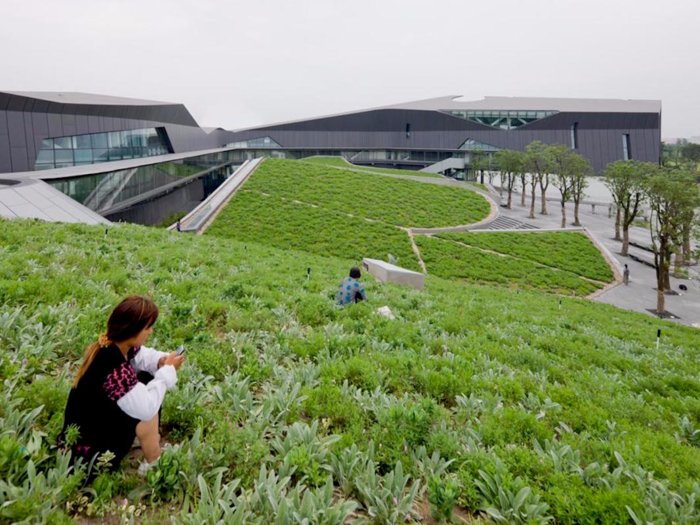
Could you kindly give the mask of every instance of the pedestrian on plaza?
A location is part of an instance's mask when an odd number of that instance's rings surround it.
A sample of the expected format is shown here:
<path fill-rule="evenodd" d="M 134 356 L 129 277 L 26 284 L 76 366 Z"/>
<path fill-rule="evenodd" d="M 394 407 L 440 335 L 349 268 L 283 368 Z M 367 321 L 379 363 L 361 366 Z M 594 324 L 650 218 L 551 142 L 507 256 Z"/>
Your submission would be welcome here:
<path fill-rule="evenodd" d="M 629 283 L 629 278 L 630 272 L 627 264 L 625 264 L 625 266 L 623 274 L 623 283 L 626 285 L 630 284 Z"/>
<path fill-rule="evenodd" d="M 181 232 L 181 221 L 182 220 L 178 219 L 176 227 L 178 232 Z"/>

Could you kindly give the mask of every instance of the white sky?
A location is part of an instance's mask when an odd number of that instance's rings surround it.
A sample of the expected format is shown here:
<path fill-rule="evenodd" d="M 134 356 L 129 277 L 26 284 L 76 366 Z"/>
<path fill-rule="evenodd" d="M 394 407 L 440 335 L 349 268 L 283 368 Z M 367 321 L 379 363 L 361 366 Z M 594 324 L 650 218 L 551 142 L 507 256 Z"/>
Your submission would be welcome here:
<path fill-rule="evenodd" d="M 78 91 L 184 103 L 202 126 L 219 126 L 231 129 L 453 94 L 473 101 L 486 95 L 661 99 L 663 104 L 663 137 L 700 136 L 700 0 L 342 0 L 229 0 L 0 0 L 0 90 L 53 91 Z"/>

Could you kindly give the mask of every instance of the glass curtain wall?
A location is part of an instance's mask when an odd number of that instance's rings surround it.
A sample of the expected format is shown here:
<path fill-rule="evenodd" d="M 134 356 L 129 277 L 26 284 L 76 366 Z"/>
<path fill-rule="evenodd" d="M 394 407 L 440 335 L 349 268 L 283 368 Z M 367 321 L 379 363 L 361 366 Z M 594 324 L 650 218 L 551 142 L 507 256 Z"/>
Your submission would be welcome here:
<path fill-rule="evenodd" d="M 495 128 L 505 130 L 514 129 L 555 114 L 558 111 L 537 111 L 515 110 L 500 110 L 496 111 L 486 110 L 471 110 L 467 111 L 461 110 L 442 110 L 445 112 L 454 116 Z"/>
<path fill-rule="evenodd" d="M 170 153 L 165 128 L 147 128 L 141 129 L 49 138 L 42 140 L 35 165 L 35 170 L 42 170 L 146 157 Z"/>
<path fill-rule="evenodd" d="M 135 168 L 83 176 L 60 179 L 47 179 L 46 182 L 80 203 L 99 213 L 103 212 L 124 201 L 190 177 L 195 177 L 204 172 L 223 165 L 223 169 L 231 169 L 228 167 L 238 163 L 230 151 L 211 154 L 162 163 L 148 165 Z M 216 178 L 217 183 L 223 182 L 225 176 Z"/>

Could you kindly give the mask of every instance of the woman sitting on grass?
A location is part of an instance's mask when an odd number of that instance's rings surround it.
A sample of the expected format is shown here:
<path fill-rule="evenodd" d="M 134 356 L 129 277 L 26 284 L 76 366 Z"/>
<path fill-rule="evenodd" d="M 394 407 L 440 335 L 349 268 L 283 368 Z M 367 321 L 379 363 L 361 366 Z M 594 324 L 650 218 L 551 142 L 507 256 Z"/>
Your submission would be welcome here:
<path fill-rule="evenodd" d="M 59 446 L 71 446 L 74 456 L 90 460 L 108 451 L 115 455 L 111 460 L 111 470 L 116 470 L 137 436 L 145 456 L 145 462 L 140 465 L 139 474 L 143 474 L 160 456 L 159 411 L 166 391 L 174 386 L 177 380 L 176 372 L 185 357 L 161 352 L 142 346 L 148 340 L 158 316 L 158 308 L 151 300 L 138 296 L 129 296 L 112 311 L 107 324 L 107 332 L 88 347 L 68 398 L 63 429 L 59 438 Z"/>

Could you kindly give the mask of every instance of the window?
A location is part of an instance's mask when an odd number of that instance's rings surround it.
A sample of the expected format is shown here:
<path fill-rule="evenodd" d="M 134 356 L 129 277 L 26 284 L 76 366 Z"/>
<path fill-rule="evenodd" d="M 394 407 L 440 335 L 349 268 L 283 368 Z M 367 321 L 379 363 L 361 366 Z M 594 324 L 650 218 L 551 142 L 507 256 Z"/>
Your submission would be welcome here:
<path fill-rule="evenodd" d="M 623 134 L 622 136 L 623 148 L 623 159 L 625 160 L 629 160 L 633 157 L 631 157 L 630 138 L 630 134 Z"/>
<path fill-rule="evenodd" d="M 411 127 L 410 123 L 406 123 L 405 131 L 406 133 L 406 138 L 410 138 L 411 134 Z"/>
<path fill-rule="evenodd" d="M 571 127 L 571 148 L 574 149 L 578 149 L 578 143 L 577 130 L 578 124 L 576 121 Z"/>
<path fill-rule="evenodd" d="M 271 138 L 267 136 L 265 137 L 260 137 L 226 144 L 224 147 L 239 148 L 247 149 L 254 148 L 280 148 L 281 146 Z"/>
<path fill-rule="evenodd" d="M 494 146 L 489 144 L 483 143 L 472 139 L 468 139 L 458 148 L 461 150 L 465 150 L 472 151 L 470 150 L 493 151 L 498 151 L 500 148 Z"/>
<path fill-rule="evenodd" d="M 443 110 L 449 114 L 474 122 L 504 130 L 514 129 L 531 123 L 543 118 L 556 114 L 556 111 L 507 110 L 493 111 L 487 110 L 461 111 Z M 407 126 L 407 135 L 408 133 L 408 124 Z"/>
<path fill-rule="evenodd" d="M 47 169 L 142 157 L 165 154 L 170 152 L 164 128 L 148 128 L 106 133 L 87 134 L 63 137 L 49 138 L 42 140 L 35 164 L 35 169 Z"/>

